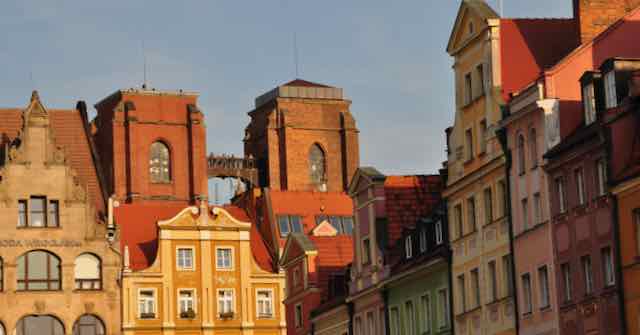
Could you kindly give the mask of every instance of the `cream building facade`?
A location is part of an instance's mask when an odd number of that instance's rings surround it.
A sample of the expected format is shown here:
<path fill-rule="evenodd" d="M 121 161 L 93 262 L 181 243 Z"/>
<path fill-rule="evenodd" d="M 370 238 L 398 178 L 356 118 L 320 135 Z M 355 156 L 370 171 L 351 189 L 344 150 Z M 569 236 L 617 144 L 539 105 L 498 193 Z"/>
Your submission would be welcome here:
<path fill-rule="evenodd" d="M 92 145 L 86 126 L 86 112 L 81 102 L 76 110 L 47 110 L 41 102 L 36 91 L 26 109 L 0 109 L 0 141 L 3 145 L 0 158 L 0 334 L 37 335 L 89 334 L 93 335 L 120 334 L 120 295 L 118 280 L 120 269 L 120 255 L 110 238 L 114 236 L 106 221 L 105 205 L 92 152 Z"/>
<path fill-rule="evenodd" d="M 510 246 L 507 199 L 508 185 L 506 178 L 505 159 L 497 131 L 501 117 L 500 105 L 502 101 L 501 90 L 500 18 L 483 0 L 462 1 L 450 39 L 447 51 L 454 59 L 456 110 L 454 125 L 447 130 L 448 160 L 448 180 L 443 196 L 447 198 L 452 256 L 452 273 L 453 309 L 456 334 L 515 334 L 515 303 L 513 288 L 512 261 Z"/>
<path fill-rule="evenodd" d="M 123 276 L 123 334 L 208 334 L 285 335 L 286 329 L 284 305 L 280 303 L 284 296 L 284 274 L 267 271 L 260 267 L 253 255 L 251 239 L 256 237 L 257 232 L 250 222 L 240 221 L 222 207 L 209 207 L 204 200 L 200 206 L 186 207 L 171 219 L 157 221 L 158 236 L 157 255 L 150 267 L 136 271 L 130 269 L 128 262 L 129 246 L 124 247 L 125 260 Z"/>

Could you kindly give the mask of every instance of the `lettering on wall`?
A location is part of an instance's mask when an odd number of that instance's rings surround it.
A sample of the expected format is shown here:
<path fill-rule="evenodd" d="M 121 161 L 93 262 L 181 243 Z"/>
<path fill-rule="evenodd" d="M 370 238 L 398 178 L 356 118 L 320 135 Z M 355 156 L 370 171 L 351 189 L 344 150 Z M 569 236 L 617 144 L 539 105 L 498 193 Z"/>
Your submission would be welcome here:
<path fill-rule="evenodd" d="M 63 247 L 79 247 L 83 245 L 80 241 L 70 240 L 60 239 L 62 240 L 53 239 L 49 240 L 37 239 L 20 240 L 10 239 L 0 239 L 0 248 L 22 247 L 35 248 Z"/>

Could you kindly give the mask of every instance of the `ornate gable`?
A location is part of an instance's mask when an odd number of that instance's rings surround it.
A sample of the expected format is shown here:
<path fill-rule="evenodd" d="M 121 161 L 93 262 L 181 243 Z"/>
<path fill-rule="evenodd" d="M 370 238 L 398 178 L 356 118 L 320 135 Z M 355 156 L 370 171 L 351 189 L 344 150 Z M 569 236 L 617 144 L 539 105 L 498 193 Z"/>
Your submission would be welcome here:
<path fill-rule="evenodd" d="M 461 3 L 449 40 L 447 48 L 447 52 L 451 55 L 455 54 L 472 40 L 481 35 L 481 33 L 487 26 L 487 20 L 499 18 L 499 15 L 483 0 L 464 0 Z"/>

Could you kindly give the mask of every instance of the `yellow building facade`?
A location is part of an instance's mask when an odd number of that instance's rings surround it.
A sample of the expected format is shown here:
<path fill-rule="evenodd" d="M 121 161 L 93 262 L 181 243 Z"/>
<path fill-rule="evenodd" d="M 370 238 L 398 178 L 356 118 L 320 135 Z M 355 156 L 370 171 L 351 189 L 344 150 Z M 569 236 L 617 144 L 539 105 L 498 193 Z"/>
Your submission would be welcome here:
<path fill-rule="evenodd" d="M 158 233 L 157 254 L 151 266 L 142 270 L 134 271 L 129 266 L 129 247 L 124 247 L 124 268 L 122 280 L 123 334 L 204 334 L 282 335 L 286 333 L 284 305 L 280 303 L 284 296 L 284 274 L 265 270 L 257 264 L 252 248 L 252 238 L 260 238 L 256 230 L 252 231 L 252 223 L 239 220 L 223 207 L 210 207 L 203 201 L 201 205 L 185 208 L 171 219 L 157 222 Z"/>
<path fill-rule="evenodd" d="M 512 280 L 512 261 L 510 246 L 507 199 L 508 191 L 505 166 L 506 162 L 497 132 L 501 118 L 500 27 L 500 17 L 483 1 L 462 1 L 446 52 L 454 58 L 456 109 L 454 125 L 447 130 L 448 157 L 447 162 L 448 178 L 444 196 L 447 200 L 452 253 L 452 275 L 453 309 L 456 334 L 515 334 L 515 322 L 516 310 Z"/>

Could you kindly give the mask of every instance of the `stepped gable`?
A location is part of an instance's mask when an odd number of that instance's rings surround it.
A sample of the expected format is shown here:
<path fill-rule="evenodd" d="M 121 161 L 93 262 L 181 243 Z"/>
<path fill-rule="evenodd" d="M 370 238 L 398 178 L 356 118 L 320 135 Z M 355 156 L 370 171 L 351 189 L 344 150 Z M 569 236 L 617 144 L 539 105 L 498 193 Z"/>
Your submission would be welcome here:
<path fill-rule="evenodd" d="M 87 118 L 85 113 L 75 109 L 46 109 L 49 116 L 51 129 L 56 144 L 63 147 L 66 157 L 72 169 L 76 172 L 81 184 L 87 188 L 89 197 L 93 201 L 97 212 L 106 213 L 106 202 L 96 165 L 97 157 L 89 131 Z M 0 147 L 10 142 L 17 137 L 23 128 L 23 109 L 11 108 L 9 109 L 0 109 Z"/>
<path fill-rule="evenodd" d="M 411 176 L 387 176 L 384 184 L 385 198 L 385 207 L 387 218 L 387 239 L 388 243 L 387 246 L 391 247 L 400 239 L 405 228 L 413 228 L 419 219 L 428 215 L 441 199 L 441 192 L 443 188 L 443 183 L 442 178 L 438 175 L 413 175 Z"/>

